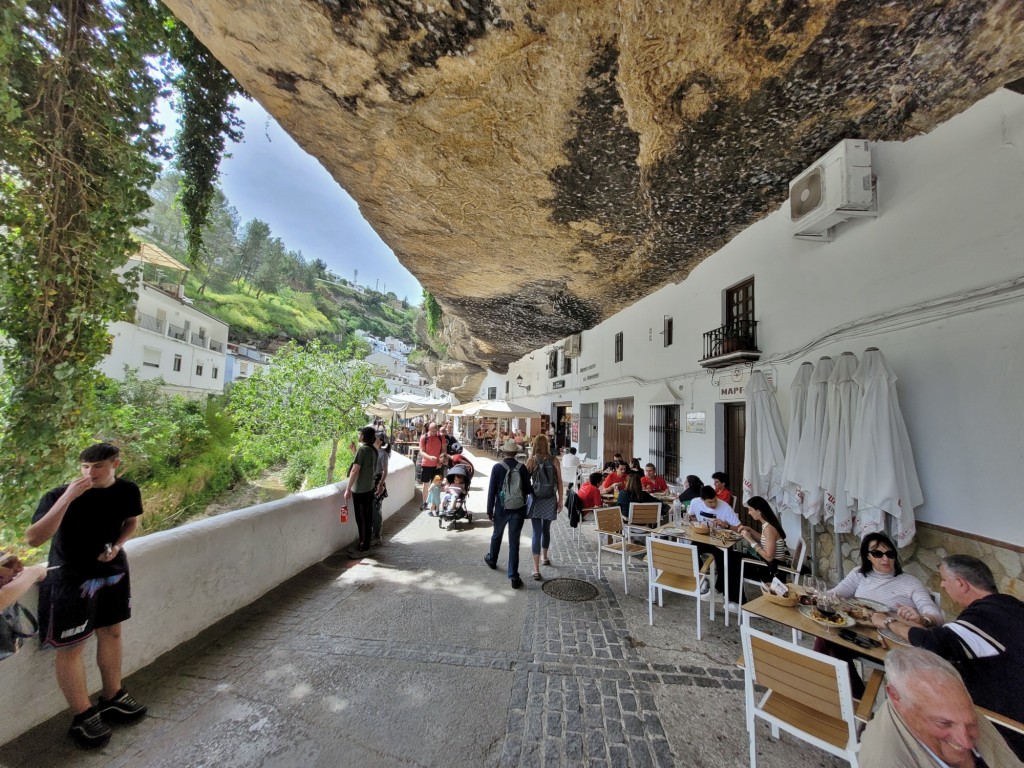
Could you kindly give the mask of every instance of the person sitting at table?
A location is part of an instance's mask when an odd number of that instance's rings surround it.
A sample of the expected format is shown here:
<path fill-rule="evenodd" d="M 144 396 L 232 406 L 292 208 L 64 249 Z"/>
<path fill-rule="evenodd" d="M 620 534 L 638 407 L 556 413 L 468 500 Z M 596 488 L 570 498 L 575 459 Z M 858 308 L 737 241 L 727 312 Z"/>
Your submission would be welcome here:
<path fill-rule="evenodd" d="M 689 513 L 698 518 L 698 522 L 703 522 L 714 528 L 727 528 L 737 532 L 741 524 L 738 516 L 730 505 L 718 498 L 713 487 L 709 486 L 702 486 L 700 493 L 700 497 L 691 501 Z"/>
<path fill-rule="evenodd" d="M 603 506 L 600 487 L 604 476 L 599 472 L 590 473 L 588 480 L 582 483 L 577 493 L 585 509 L 586 508 L 594 508 Z"/>
<path fill-rule="evenodd" d="M 484 449 L 484 441 L 486 438 L 486 430 L 481 426 L 476 429 L 475 434 L 475 442 L 476 448 L 480 449 Z"/>
<path fill-rule="evenodd" d="M 716 495 L 720 500 L 731 506 L 734 504 L 734 496 L 727 487 L 729 482 L 727 473 L 721 472 L 716 472 L 712 474 L 712 480 Z"/>
<path fill-rule="evenodd" d="M 915 606 L 921 617 L 921 626 L 935 626 L 943 624 L 943 615 L 920 580 L 903 572 L 895 546 L 890 538 L 882 532 L 868 533 L 861 542 L 860 551 L 861 567 L 848 574 L 829 594 L 843 599 L 862 598 L 882 603 L 895 612 L 902 606 Z M 814 644 L 814 650 L 848 661 L 854 697 L 859 698 L 864 690 L 864 684 L 853 662 L 859 655 L 856 651 L 818 638 Z"/>
<path fill-rule="evenodd" d="M 920 766 L 946 766 L 950 768 L 971 768 L 977 766 L 1021 766 L 995 728 L 978 709 L 957 671 L 949 662 L 930 652 L 912 648 L 898 648 L 889 652 L 885 660 L 887 701 L 873 716 L 862 735 L 858 762 L 864 768 L 916 768 Z"/>
<path fill-rule="evenodd" d="M 641 480 L 641 485 L 644 491 L 651 493 L 662 493 L 668 491 L 668 487 L 664 477 L 657 475 L 656 468 L 652 463 L 647 463 L 644 468 L 644 474 Z"/>
<path fill-rule="evenodd" d="M 629 517 L 630 503 L 658 503 L 660 506 L 660 501 L 642 489 L 639 477 L 629 473 L 625 478 L 625 484 L 623 490 L 620 491 L 617 498 L 617 503 L 621 510 L 622 517 L 624 522 L 628 521 Z"/>
<path fill-rule="evenodd" d="M 760 524 L 760 532 L 747 525 L 739 525 L 739 532 L 751 547 L 760 564 L 754 565 L 748 563 L 743 575 L 747 578 L 756 579 L 764 583 L 770 583 L 775 576 L 778 565 L 786 563 L 789 559 L 784 530 L 779 519 L 766 500 L 759 496 L 752 496 L 746 503 L 746 511 L 754 521 Z M 729 561 L 730 591 L 728 598 L 731 602 L 743 603 L 743 586 L 740 580 L 742 557 L 731 557 Z"/>
<path fill-rule="evenodd" d="M 575 447 L 569 447 L 564 449 L 561 459 L 561 474 L 564 485 L 576 484 L 580 465 L 580 461 Z"/>
<path fill-rule="evenodd" d="M 602 490 L 615 495 L 624 489 L 627 475 L 628 466 L 625 462 L 621 462 L 616 466 L 615 471 L 611 472 L 606 476 L 602 485 Z"/>
<path fill-rule="evenodd" d="M 876 613 L 871 619 L 877 627 L 885 627 L 914 646 L 934 652 L 954 664 L 977 705 L 1018 721 L 1024 721 L 1024 616 L 1024 602 L 1013 596 L 999 593 L 992 571 L 983 561 L 967 555 L 949 555 L 940 562 L 941 583 L 947 595 L 963 609 L 956 620 L 944 626 L 929 628 L 922 626 L 921 619 L 910 606 L 900 607 L 897 618 Z M 1019 758 L 1024 759 L 1024 736 L 997 726 Z"/>
<path fill-rule="evenodd" d="M 621 454 L 617 452 L 613 454 L 611 461 L 605 463 L 604 468 L 605 472 L 614 472 L 619 464 L 623 462 L 623 458 Z"/>

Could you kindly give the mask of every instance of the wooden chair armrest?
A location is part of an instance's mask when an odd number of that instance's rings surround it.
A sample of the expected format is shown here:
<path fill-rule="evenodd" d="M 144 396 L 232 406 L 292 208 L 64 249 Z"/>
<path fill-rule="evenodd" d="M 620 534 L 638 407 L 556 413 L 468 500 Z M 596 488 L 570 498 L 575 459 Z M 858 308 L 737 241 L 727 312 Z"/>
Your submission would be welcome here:
<path fill-rule="evenodd" d="M 865 723 L 871 718 L 873 707 L 879 691 L 881 688 L 884 676 L 882 670 L 877 668 L 873 669 L 865 687 L 865 693 L 857 704 L 855 710 L 855 718 Z"/>
<path fill-rule="evenodd" d="M 714 559 L 712 556 L 708 556 L 704 561 L 700 569 L 700 573 L 706 575 L 709 573 L 711 568 L 714 564 Z"/>
<path fill-rule="evenodd" d="M 1008 717 L 990 710 L 980 707 L 976 708 L 990 721 L 1003 727 L 1024 735 L 1024 723 L 1016 721 Z"/>

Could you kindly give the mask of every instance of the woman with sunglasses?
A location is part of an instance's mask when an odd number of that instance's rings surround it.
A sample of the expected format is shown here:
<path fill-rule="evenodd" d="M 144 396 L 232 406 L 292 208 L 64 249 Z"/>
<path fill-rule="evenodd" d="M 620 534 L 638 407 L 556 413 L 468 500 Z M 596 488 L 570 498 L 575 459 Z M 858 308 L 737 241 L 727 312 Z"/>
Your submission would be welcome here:
<path fill-rule="evenodd" d="M 944 622 L 942 613 L 920 580 L 902 571 L 896 549 L 890 538 L 882 533 L 870 533 L 863 539 L 860 547 L 861 567 L 847 575 L 830 593 L 840 598 L 865 598 L 885 604 L 891 611 L 896 611 L 902 606 L 913 607 L 921 616 L 921 625 L 927 627 L 940 625 Z"/>

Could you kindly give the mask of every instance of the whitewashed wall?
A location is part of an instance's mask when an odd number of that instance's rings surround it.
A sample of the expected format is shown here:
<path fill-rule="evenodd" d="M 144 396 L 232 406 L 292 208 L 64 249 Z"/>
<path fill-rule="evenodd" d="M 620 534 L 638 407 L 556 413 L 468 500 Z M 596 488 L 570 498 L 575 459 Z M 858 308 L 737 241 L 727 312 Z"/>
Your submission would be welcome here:
<path fill-rule="evenodd" d="M 145 666 L 218 621 L 244 607 L 289 578 L 358 539 L 354 516 L 343 526 L 338 520 L 345 481 L 132 540 L 125 545 L 131 565 L 133 618 L 124 624 L 124 670 L 126 675 Z M 52 651 L 40 651 L 32 640 L 20 653 L 0 662 L 0 690 L 6 703 L 19 702 L 17 707 L 5 706 L 0 721 L 0 745 L 67 708 L 54 679 Z M 403 456 L 392 454 L 383 515 L 388 518 L 413 498 L 416 487 L 413 464 Z M 94 663 L 94 639 L 85 650 L 90 689 L 99 690 L 99 676 Z M 24 602 L 34 611 L 35 591 Z"/>
<path fill-rule="evenodd" d="M 753 275 L 762 369 L 773 374 L 785 423 L 789 420 L 789 387 L 799 363 L 877 345 L 899 375 L 898 389 L 925 495 L 925 504 L 916 511 L 921 520 L 1019 545 L 1024 544 L 1024 530 L 1016 516 L 1017 478 L 1024 459 L 1024 412 L 1019 384 L 1024 378 L 1024 96 L 1002 89 L 928 135 L 905 142 L 873 145 L 873 166 L 878 179 L 881 217 L 840 224 L 832 244 L 808 243 L 791 238 L 787 205 L 746 230 L 695 269 L 683 283 L 665 287 L 583 335 L 582 354 L 562 391 L 551 391 L 546 369 L 548 346 L 512 365 L 506 377 L 489 374 L 482 387 L 496 386 L 500 393 L 509 378 L 512 398 L 547 412 L 550 402 L 571 400 L 577 413 L 581 403 L 634 396 L 635 456 L 648 455 L 649 401 L 664 381 L 678 393 L 683 411 L 705 411 L 708 420 L 705 434 L 682 434 L 683 471 L 707 478 L 716 470 L 720 443 L 714 408 L 723 400 L 709 373 L 699 369 L 703 333 L 722 325 L 723 290 Z M 659 334 L 664 314 L 673 315 L 675 343 L 666 349 Z M 613 363 L 614 334 L 624 332 L 624 362 Z M 967 293 L 994 286 L 990 301 L 972 300 Z M 950 301 L 934 312 L 918 306 L 945 297 Z M 532 387 L 528 396 L 514 384 L 517 374 Z M 901 321 L 882 319 L 893 312 L 904 313 Z M 605 425 L 601 424 L 597 443 L 603 446 Z"/>

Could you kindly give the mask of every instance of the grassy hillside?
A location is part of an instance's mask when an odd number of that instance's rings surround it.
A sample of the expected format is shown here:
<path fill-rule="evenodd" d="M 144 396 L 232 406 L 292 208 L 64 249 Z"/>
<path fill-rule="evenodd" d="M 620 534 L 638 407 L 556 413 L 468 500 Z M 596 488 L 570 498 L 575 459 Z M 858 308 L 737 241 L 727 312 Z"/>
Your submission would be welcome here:
<path fill-rule="evenodd" d="M 348 286 L 318 281 L 313 293 L 284 287 L 275 293 L 262 293 L 257 300 L 255 290 L 250 293 L 244 283 L 230 283 L 218 286 L 208 285 L 202 295 L 198 294 L 199 284 L 190 278 L 186 293 L 197 308 L 229 324 L 231 340 L 254 340 L 282 335 L 299 340 L 318 338 L 340 341 L 359 328 L 382 338 L 391 335 L 412 343 L 414 319 L 418 310 L 391 296 L 371 291 L 362 293 Z"/>

